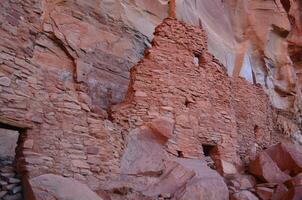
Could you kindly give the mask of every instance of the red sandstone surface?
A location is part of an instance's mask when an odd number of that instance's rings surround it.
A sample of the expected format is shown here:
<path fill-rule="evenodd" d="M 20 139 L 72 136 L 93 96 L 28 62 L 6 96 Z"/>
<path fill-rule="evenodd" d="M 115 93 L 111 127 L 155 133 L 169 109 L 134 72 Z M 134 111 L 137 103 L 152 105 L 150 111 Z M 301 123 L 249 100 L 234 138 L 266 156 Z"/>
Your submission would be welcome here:
<path fill-rule="evenodd" d="M 33 200 L 55 199 L 102 200 L 226 200 L 230 199 L 237 200 L 286 200 L 301 199 L 302 176 L 301 125 L 301 43 L 299 39 L 301 35 L 300 2 L 292 0 L 246 1 L 221 0 L 205 1 L 174 1 L 141 0 L 127 1 L 98 0 L 94 1 L 29 0 L 19 1 L 5 0 L 0 2 L 0 127 L 18 130 L 20 134 L 16 150 L 15 172 L 23 181 L 24 199 Z M 6 200 L 15 194 L 8 187 L 10 175 L 0 168 L 0 181 L 0 197 Z M 168 5 L 170 18 L 162 19 L 167 17 Z M 19 193 L 13 198 L 22 198 Z M 251 61 L 246 65 L 247 56 Z"/>

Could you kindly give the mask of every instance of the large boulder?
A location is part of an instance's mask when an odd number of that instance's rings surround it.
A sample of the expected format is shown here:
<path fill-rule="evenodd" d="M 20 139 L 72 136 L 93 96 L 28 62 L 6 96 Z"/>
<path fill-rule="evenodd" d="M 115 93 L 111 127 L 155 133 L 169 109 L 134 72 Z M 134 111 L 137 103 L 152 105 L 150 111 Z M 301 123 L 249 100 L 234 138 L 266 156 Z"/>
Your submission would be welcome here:
<path fill-rule="evenodd" d="M 279 186 L 278 184 L 276 188 L 275 188 L 273 196 L 272 196 L 271 200 L 281 200 L 282 196 L 286 194 L 288 190 L 286 186 L 283 184 L 279 184 Z"/>
<path fill-rule="evenodd" d="M 215 164 L 216 168 L 216 169 L 221 175 L 225 177 L 234 175 L 238 174 L 238 172 L 236 166 L 232 163 L 226 161 L 220 158 L 216 159 L 214 159 Z"/>
<path fill-rule="evenodd" d="M 163 162 L 167 157 L 166 153 L 163 148 L 162 143 L 162 138 L 157 137 L 149 127 L 144 126 L 134 130 L 130 132 L 127 138 L 126 144 L 126 148 L 121 160 L 121 173 L 130 175 L 133 174 L 150 175 L 161 174 L 164 168 L 164 164 Z"/>
<path fill-rule="evenodd" d="M 261 198 L 263 200 L 270 200 L 272 198 L 274 191 L 273 189 L 265 187 L 256 187 L 256 192 L 257 196 Z"/>
<path fill-rule="evenodd" d="M 163 134 L 159 134 L 158 132 L 166 129 L 160 129 L 158 125 L 158 131 L 153 126 L 152 130 L 149 126 L 143 126 L 130 132 L 127 139 L 125 151 L 121 161 L 121 177 L 114 181 L 109 182 L 106 189 L 112 191 L 120 190 L 135 191 L 147 197 L 155 198 L 159 196 L 170 198 L 174 196 L 177 199 L 182 200 L 186 199 L 195 200 L 228 200 L 229 196 L 228 189 L 222 177 L 214 170 L 208 167 L 205 161 L 194 159 L 177 158 L 169 156 L 164 149 L 162 137 Z M 126 195 L 130 194 L 129 191 Z"/>
<path fill-rule="evenodd" d="M 152 121 L 152 122 L 148 124 L 150 128 L 155 132 L 153 133 L 159 134 L 161 136 L 165 137 L 167 139 L 171 138 L 173 134 L 174 129 L 174 125 L 175 123 L 173 119 L 164 117 L 160 117 L 153 120 Z"/>
<path fill-rule="evenodd" d="M 256 180 L 252 175 L 248 175 L 236 174 L 236 175 L 232 177 L 228 177 L 226 180 L 228 185 L 235 188 L 235 189 L 240 190 L 247 190 L 253 188 L 256 184 Z"/>
<path fill-rule="evenodd" d="M 196 174 L 197 173 L 192 170 L 188 169 L 186 165 L 182 165 L 175 160 L 175 161 L 170 160 L 172 161 L 165 161 L 165 169 L 163 175 L 157 178 L 159 179 L 154 183 L 150 184 L 147 190 L 143 192 L 145 194 L 149 196 L 166 195 L 168 194 L 170 196 L 172 195 L 179 190 L 179 188 L 183 187 L 189 180 L 193 178 Z M 203 170 L 202 168 L 199 170 Z"/>
<path fill-rule="evenodd" d="M 302 187 L 297 187 L 290 189 L 286 194 L 282 196 L 283 197 L 279 199 L 282 200 L 301 200 L 302 198 Z"/>
<path fill-rule="evenodd" d="M 291 177 L 285 173 L 281 171 L 277 165 L 270 157 L 266 152 L 262 152 L 257 155 L 256 159 L 250 162 L 249 167 L 249 171 L 254 175 L 260 179 L 267 182 L 274 183 L 282 183 L 290 179 Z"/>
<path fill-rule="evenodd" d="M 297 186 L 302 186 L 302 173 L 299 174 L 293 178 L 285 182 L 285 184 L 288 188 L 299 187 Z"/>
<path fill-rule="evenodd" d="M 79 182 L 71 178 L 64 178 L 64 177 L 52 174 L 45 174 L 40 176 L 30 179 L 26 185 L 25 190 L 25 199 L 30 200 L 103 200 L 98 195 L 89 189 L 86 185 Z"/>
<path fill-rule="evenodd" d="M 291 175 L 295 175 L 302 172 L 302 151 L 301 147 L 298 146 L 291 143 L 285 143 L 283 142 L 271 147 L 266 150 L 265 151 L 277 165 L 282 171 L 286 171 L 290 172 Z"/>
<path fill-rule="evenodd" d="M 229 194 L 228 189 L 222 177 L 215 171 L 209 168 L 206 163 L 200 160 L 190 159 L 174 159 L 174 161 L 187 170 L 185 171 L 190 171 L 194 173 L 194 176 L 186 182 L 183 186 L 179 188 L 175 194 L 175 198 L 181 200 L 228 200 L 229 198 Z M 175 178 L 176 183 L 183 176 L 177 170 L 172 174 Z M 164 185 L 163 183 L 159 185 Z"/>

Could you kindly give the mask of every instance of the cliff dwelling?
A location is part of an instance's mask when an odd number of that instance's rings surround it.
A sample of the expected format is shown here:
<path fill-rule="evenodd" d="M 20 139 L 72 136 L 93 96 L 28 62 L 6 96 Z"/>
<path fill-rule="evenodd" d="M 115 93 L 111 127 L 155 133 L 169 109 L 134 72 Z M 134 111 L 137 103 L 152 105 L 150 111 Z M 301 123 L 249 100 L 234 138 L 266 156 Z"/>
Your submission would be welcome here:
<path fill-rule="evenodd" d="M 7 200 L 213 200 L 294 200 L 302 198 L 302 185 L 301 86 L 299 50 L 300 26 L 300 3 L 292 1 L 195 1 L 126 1 L 60 1 L 37 0 L 15 1 L 5 0 L 0 2 L 0 99 L 0 199 Z"/>

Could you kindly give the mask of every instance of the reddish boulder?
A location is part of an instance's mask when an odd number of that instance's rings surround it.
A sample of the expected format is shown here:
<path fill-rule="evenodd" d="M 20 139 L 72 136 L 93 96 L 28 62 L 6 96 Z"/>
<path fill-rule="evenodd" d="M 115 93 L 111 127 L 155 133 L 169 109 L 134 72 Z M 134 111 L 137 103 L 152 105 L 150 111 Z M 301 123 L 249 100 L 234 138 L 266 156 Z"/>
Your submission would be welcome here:
<path fill-rule="evenodd" d="M 26 185 L 25 195 L 26 199 L 41 200 L 85 200 L 103 200 L 98 195 L 88 188 L 88 186 L 81 183 L 71 178 L 65 178 L 57 175 L 51 174 L 46 174 L 30 179 Z"/>
<path fill-rule="evenodd" d="M 188 181 L 184 186 L 177 191 L 175 195 L 175 199 L 184 200 L 200 200 L 204 199 L 209 200 L 229 200 L 229 194 L 228 189 L 221 176 L 215 171 L 209 168 L 203 161 L 191 159 L 178 159 L 175 161 L 187 169 L 195 173 L 195 176 Z M 181 174 L 174 174 L 178 177 L 181 177 Z"/>
<path fill-rule="evenodd" d="M 249 171 L 254 175 L 264 181 L 272 183 L 282 183 L 290 179 L 291 177 L 280 170 L 274 161 L 270 158 L 266 152 L 262 152 L 257 155 L 256 159 L 252 161 L 249 165 Z"/>
<path fill-rule="evenodd" d="M 302 186 L 302 173 L 299 174 L 295 177 L 285 182 L 285 184 L 288 188 L 299 187 L 297 186 Z"/>
<path fill-rule="evenodd" d="M 201 160 L 180 158 L 176 158 L 165 162 L 166 170 L 165 168 L 164 172 L 158 179 L 155 183 L 149 185 L 147 189 L 141 192 L 145 195 L 152 197 L 160 195 L 163 196 L 176 196 L 176 199 L 191 199 L 193 200 L 198 197 L 201 199 L 216 200 L 221 200 L 228 199 L 228 191 L 227 187 L 222 178 L 216 171 L 209 168 L 206 163 Z"/>
<path fill-rule="evenodd" d="M 231 178 L 229 178 L 229 185 L 236 188 L 238 190 L 245 190 L 249 189 L 254 188 L 255 184 L 256 186 L 256 181 L 254 177 L 250 175 L 243 175 L 239 174 Z"/>
<path fill-rule="evenodd" d="M 172 137 L 174 129 L 174 120 L 173 120 L 169 118 L 163 117 L 159 117 L 161 118 L 154 119 L 150 124 L 149 122 L 149 126 L 154 132 L 154 133 L 158 134 L 168 139 Z"/>
<path fill-rule="evenodd" d="M 198 200 L 202 199 L 211 200 L 229 200 L 229 194 L 228 189 L 222 177 L 214 170 L 210 169 L 204 161 L 193 159 L 176 158 L 174 159 L 170 159 L 163 161 L 165 168 L 162 174 L 156 176 L 150 173 L 140 174 L 123 175 L 120 179 L 114 182 L 109 182 L 107 189 L 112 191 L 127 190 L 124 194 L 131 193 L 128 191 L 134 191 L 138 192 L 146 197 L 155 198 L 159 196 L 166 197 L 175 197 L 175 199 L 184 200 L 190 199 L 191 200 Z"/>
<path fill-rule="evenodd" d="M 155 183 L 149 185 L 148 189 L 143 192 L 145 195 L 150 196 L 167 195 L 167 194 L 171 195 L 173 194 L 182 187 L 191 179 L 196 175 L 196 173 L 185 166 L 175 161 L 166 161 L 165 166 L 166 167 L 163 174 L 158 179 Z M 198 169 L 203 171 L 203 168 Z"/>
<path fill-rule="evenodd" d="M 272 198 L 274 191 L 273 189 L 264 187 L 256 187 L 256 192 L 257 196 L 261 198 L 263 200 L 270 200 Z"/>
<path fill-rule="evenodd" d="M 107 184 L 109 186 L 106 190 L 114 190 L 126 188 L 130 190 L 138 192 L 147 197 L 152 197 L 164 196 L 169 197 L 174 196 L 181 200 L 187 199 L 194 200 L 204 199 L 211 200 L 228 200 L 229 196 L 228 189 L 223 179 L 216 171 L 209 168 L 204 161 L 195 159 L 173 158 L 169 157 L 165 152 L 162 144 L 158 139 L 157 135 L 148 127 L 143 126 L 129 133 L 126 149 L 121 161 L 121 173 L 122 175 L 119 180 L 113 181 Z"/>
<path fill-rule="evenodd" d="M 216 158 L 214 162 L 215 162 L 216 170 L 223 176 L 229 176 L 233 175 L 238 174 L 238 173 L 237 169 L 235 165 L 222 159 L 218 158 L 218 159 Z"/>
<path fill-rule="evenodd" d="M 265 151 L 277 165 L 282 171 L 289 171 L 291 175 L 295 175 L 302 172 L 302 150 L 299 146 L 289 143 L 280 143 L 266 150 Z"/>
<path fill-rule="evenodd" d="M 158 139 L 151 129 L 147 127 L 141 127 L 130 132 L 126 142 L 127 147 L 123 156 L 121 160 L 121 174 L 132 174 L 151 175 L 161 174 L 164 168 L 164 161 L 167 157 L 166 153 L 163 148 L 163 147 Z"/>
<path fill-rule="evenodd" d="M 296 187 L 289 190 L 289 191 L 280 198 L 280 200 L 301 200 L 302 198 L 302 187 Z"/>
<path fill-rule="evenodd" d="M 279 200 L 281 199 L 284 194 L 285 196 L 285 194 L 288 190 L 284 184 L 280 184 L 275 188 L 274 193 L 271 199 L 272 200 Z"/>

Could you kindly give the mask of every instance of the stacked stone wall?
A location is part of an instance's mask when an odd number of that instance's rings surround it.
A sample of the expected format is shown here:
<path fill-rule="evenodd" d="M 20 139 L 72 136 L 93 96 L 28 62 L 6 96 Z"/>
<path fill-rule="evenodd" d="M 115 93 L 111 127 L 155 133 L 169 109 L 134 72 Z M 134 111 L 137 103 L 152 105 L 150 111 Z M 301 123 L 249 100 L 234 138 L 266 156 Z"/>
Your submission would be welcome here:
<path fill-rule="evenodd" d="M 255 145 L 264 148 L 274 143 L 272 135 L 276 135 L 272 117 L 273 110 L 265 93 L 261 88 L 242 79 L 234 79 L 228 76 L 223 65 L 218 62 L 212 55 L 207 52 L 206 35 L 201 29 L 189 26 L 172 19 L 166 19 L 156 30 L 152 48 L 148 50 L 144 59 L 133 68 L 130 87 L 126 101 L 113 109 L 113 115 L 117 123 L 124 127 L 124 133 L 154 119 L 162 116 L 171 118 L 175 121 L 174 134 L 167 144 L 167 150 L 176 156 L 193 157 L 199 158 L 204 156 L 203 145 L 217 147 L 219 153 L 224 159 L 234 161 L 238 155 L 245 156 L 250 153 L 250 149 Z"/>

